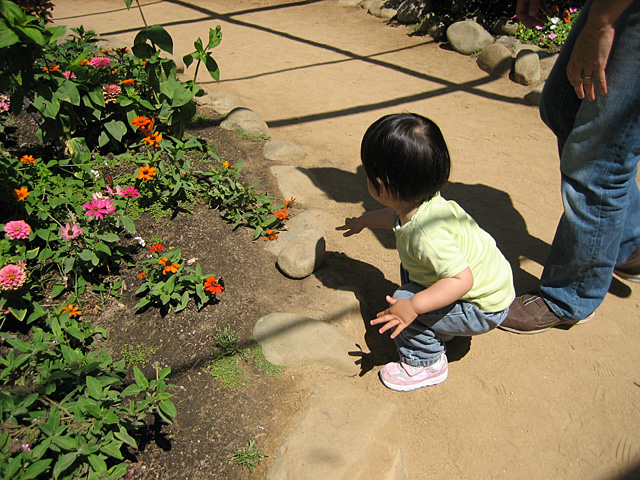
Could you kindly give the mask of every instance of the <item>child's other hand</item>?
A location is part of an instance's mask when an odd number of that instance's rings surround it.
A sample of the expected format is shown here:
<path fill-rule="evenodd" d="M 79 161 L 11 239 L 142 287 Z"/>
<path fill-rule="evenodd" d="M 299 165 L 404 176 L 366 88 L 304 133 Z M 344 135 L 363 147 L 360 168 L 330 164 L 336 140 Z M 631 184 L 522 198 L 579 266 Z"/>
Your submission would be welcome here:
<path fill-rule="evenodd" d="M 392 328 L 396 327 L 389 338 L 395 338 L 408 326 L 414 321 L 418 314 L 414 309 L 409 299 L 397 300 L 387 295 L 386 300 L 392 305 L 387 309 L 378 313 L 376 319 L 370 321 L 370 325 L 386 324 L 379 329 L 379 333 L 383 333 Z"/>
<path fill-rule="evenodd" d="M 346 218 L 343 226 L 336 227 L 336 230 L 347 230 L 342 235 L 346 237 L 356 234 L 360 233 L 366 226 L 364 220 L 360 217 L 349 217 L 351 218 Z"/>

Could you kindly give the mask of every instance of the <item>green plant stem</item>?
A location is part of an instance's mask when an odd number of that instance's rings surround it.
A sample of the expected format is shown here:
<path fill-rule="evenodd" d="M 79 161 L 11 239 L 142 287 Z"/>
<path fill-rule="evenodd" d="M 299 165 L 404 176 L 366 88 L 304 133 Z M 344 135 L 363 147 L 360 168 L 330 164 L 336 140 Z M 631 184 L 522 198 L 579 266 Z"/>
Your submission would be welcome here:
<path fill-rule="evenodd" d="M 136 0 L 136 3 L 140 12 L 142 19 L 146 29 L 147 29 L 148 31 L 149 27 L 144 16 L 139 0 Z"/>

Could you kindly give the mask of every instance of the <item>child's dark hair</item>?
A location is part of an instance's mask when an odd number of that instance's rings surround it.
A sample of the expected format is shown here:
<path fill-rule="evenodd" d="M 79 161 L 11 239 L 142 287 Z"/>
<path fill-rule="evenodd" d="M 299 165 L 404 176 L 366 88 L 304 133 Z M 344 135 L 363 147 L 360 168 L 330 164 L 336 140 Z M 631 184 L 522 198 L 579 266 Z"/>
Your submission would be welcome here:
<path fill-rule="evenodd" d="M 419 204 L 433 197 L 447 182 L 450 170 L 450 159 L 449 152 L 439 127 L 431 120 L 416 114 L 405 113 L 384 116 L 370 126 L 363 137 L 361 148 L 361 157 L 366 174 L 379 194 L 380 187 L 377 178 L 390 193 L 399 199 Z"/>

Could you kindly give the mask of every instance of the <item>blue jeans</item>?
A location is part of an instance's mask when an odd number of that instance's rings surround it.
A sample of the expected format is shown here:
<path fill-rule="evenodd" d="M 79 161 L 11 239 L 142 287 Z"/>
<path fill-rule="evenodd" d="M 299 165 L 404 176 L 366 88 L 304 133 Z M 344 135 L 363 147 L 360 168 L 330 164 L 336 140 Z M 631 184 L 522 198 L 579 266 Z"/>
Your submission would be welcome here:
<path fill-rule="evenodd" d="M 462 301 L 458 301 L 444 308 L 420 315 L 394 339 L 401 361 L 412 366 L 419 367 L 432 365 L 437 362 L 445 348 L 443 342 L 439 339 L 439 334 L 458 336 L 472 336 L 488 332 L 500 325 L 507 315 L 509 309 L 495 313 L 488 313 L 482 312 L 473 304 Z M 393 299 L 409 299 L 426 287 L 413 282 L 403 285 L 394 292 Z"/>
<path fill-rule="evenodd" d="M 564 208 L 541 279 L 541 294 L 553 312 L 558 316 L 580 320 L 592 313 L 602 302 L 610 285 L 615 265 L 624 263 L 640 244 L 640 194 L 636 180 L 640 151 L 640 4 L 637 0 L 620 16 L 615 27 L 615 38 L 606 69 L 608 95 L 596 94 L 596 101 L 579 100 L 567 78 L 566 69 L 577 34 L 583 28 L 592 0 L 585 5 L 544 87 L 540 108 L 542 120 L 557 135 L 560 158 L 562 200 Z"/>

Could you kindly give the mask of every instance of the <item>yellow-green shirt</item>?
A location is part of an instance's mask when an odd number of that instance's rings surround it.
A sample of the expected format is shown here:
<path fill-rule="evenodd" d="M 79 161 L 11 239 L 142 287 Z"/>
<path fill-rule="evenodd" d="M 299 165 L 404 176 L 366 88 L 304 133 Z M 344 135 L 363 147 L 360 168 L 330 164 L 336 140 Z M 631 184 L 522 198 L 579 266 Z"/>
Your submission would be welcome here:
<path fill-rule="evenodd" d="M 493 238 L 486 232 L 455 202 L 446 200 L 438 193 L 431 199 L 423 203 L 409 221 L 404 225 L 397 225 L 394 229 L 396 237 L 396 246 L 403 266 L 412 281 L 428 288 L 441 278 L 453 277 L 470 266 L 473 277 L 473 288 L 461 299 L 477 306 L 480 310 L 488 313 L 502 311 L 509 307 L 515 296 L 511 266 L 497 247 Z"/>

